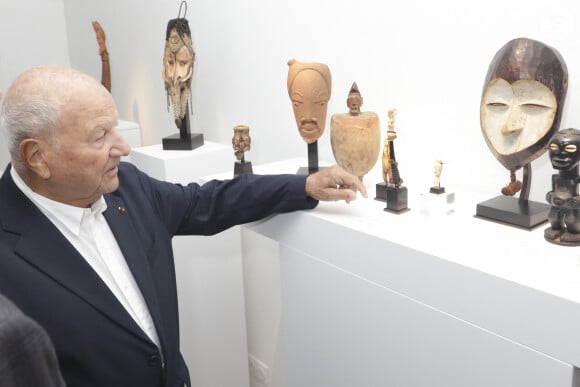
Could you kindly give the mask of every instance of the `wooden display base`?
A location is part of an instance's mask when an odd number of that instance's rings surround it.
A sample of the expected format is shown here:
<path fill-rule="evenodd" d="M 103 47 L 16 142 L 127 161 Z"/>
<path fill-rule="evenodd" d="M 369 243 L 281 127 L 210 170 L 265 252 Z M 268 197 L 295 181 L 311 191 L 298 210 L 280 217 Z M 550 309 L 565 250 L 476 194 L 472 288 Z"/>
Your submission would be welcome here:
<path fill-rule="evenodd" d="M 433 194 L 441 194 L 445 193 L 445 188 L 443 187 L 438 187 L 432 186 L 434 187 L 430 187 L 430 191 L 429 192 Z"/>
<path fill-rule="evenodd" d="M 241 174 L 253 174 L 252 163 L 248 161 L 241 162 L 243 161 L 236 161 L 234 165 L 234 177 L 237 176 Z"/>
<path fill-rule="evenodd" d="M 386 202 L 386 208 L 383 210 L 385 211 L 397 214 L 401 214 L 410 210 L 407 205 L 408 192 L 406 187 L 402 186 L 398 187 L 391 187 L 387 185 L 386 191 L 387 195 Z"/>
<path fill-rule="evenodd" d="M 308 158 L 308 167 L 300 167 L 297 172 L 297 174 L 302 175 L 308 175 L 319 171 L 326 168 L 324 167 L 319 167 L 318 160 L 318 152 L 317 141 L 312 142 L 314 143 L 307 144 Z"/>
<path fill-rule="evenodd" d="M 376 184 L 376 194 L 374 199 L 380 201 L 386 202 L 387 200 L 387 185 L 385 182 L 381 182 Z"/>
<path fill-rule="evenodd" d="M 432 193 L 430 189 L 430 192 L 421 194 L 421 199 L 420 214 L 433 217 L 438 216 L 445 216 L 453 214 L 455 211 L 455 192 Z"/>
<path fill-rule="evenodd" d="M 532 229 L 537 226 L 547 222 L 550 209 L 550 205 L 527 200 L 521 201 L 517 198 L 505 196 L 499 196 L 477 204 L 476 213 L 476 217 L 526 229 Z"/>
<path fill-rule="evenodd" d="M 171 135 L 163 138 L 162 141 L 163 150 L 192 150 L 198 148 L 204 144 L 204 138 L 202 133 L 192 133 L 185 136 L 178 134 Z"/>

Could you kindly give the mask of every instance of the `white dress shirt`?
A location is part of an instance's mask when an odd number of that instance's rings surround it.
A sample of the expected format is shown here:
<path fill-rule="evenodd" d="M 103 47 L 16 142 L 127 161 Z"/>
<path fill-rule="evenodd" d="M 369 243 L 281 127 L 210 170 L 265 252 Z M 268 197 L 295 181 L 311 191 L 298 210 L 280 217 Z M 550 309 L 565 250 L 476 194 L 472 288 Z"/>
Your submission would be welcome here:
<path fill-rule="evenodd" d="M 95 271 L 131 316 L 154 343 L 160 348 L 160 344 L 157 332 L 147 306 L 115 238 L 103 214 L 107 207 L 103 196 L 89 208 L 83 208 L 72 206 L 51 200 L 32 191 L 12 167 L 10 171 L 12 178 L 17 186 L 43 213 L 60 231 Z"/>

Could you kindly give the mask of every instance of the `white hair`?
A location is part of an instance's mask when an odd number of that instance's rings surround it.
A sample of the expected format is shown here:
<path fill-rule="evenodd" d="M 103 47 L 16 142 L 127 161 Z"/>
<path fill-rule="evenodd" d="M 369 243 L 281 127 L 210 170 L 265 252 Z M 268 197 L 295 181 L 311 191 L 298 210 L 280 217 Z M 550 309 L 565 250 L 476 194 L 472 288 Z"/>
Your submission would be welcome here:
<path fill-rule="evenodd" d="M 55 98 L 48 97 L 37 95 L 23 95 L 17 92 L 13 93 L 9 91 L 4 98 L 0 110 L 0 125 L 4 130 L 13 166 L 18 170 L 26 168 L 26 165 L 21 157 L 19 147 L 21 142 L 28 138 L 40 138 L 51 143 L 54 146 L 58 146 L 55 134 L 61 123 L 60 118 L 61 103 Z"/>

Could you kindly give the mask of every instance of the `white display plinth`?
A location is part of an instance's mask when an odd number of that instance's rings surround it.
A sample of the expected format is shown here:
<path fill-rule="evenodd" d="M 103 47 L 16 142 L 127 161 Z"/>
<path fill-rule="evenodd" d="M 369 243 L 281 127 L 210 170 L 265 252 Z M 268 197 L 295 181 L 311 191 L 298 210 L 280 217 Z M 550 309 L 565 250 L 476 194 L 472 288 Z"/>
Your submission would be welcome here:
<path fill-rule="evenodd" d="M 249 386 L 247 347 L 240 232 L 239 227 L 235 227 L 214 236 L 175 236 L 173 242 L 178 290 L 181 339 L 181 349 L 189 368 L 193 387 Z M 233 174 L 234 155 L 231 147 L 206 141 L 204 145 L 191 151 L 163 151 L 161 144 L 134 149 L 131 154 L 131 161 L 140 169 L 156 179 L 183 184 L 194 182 L 201 183 L 201 177 L 208 174 L 229 171 Z"/>
<path fill-rule="evenodd" d="M 231 171 L 232 177 L 235 159 L 234 152 L 231 146 L 205 141 L 204 145 L 193 150 L 163 150 L 161 144 L 152 145 L 131 150 L 131 161 L 143 171 L 154 177 L 175 183 L 186 184 L 192 182 L 199 182 L 201 177 L 211 174 L 222 173 L 227 171 Z"/>
<path fill-rule="evenodd" d="M 420 210 L 423 215 L 428 216 L 434 217 L 441 216 L 447 216 L 453 214 L 455 209 L 455 192 L 451 191 L 450 193 L 449 191 L 438 194 L 429 192 L 421 193 L 420 197 L 421 199 L 421 203 Z"/>
<path fill-rule="evenodd" d="M 273 374 L 281 375 L 279 382 L 271 387 L 369 386 L 520 387 L 577 387 L 580 355 L 580 249 L 549 244 L 543 237 L 543 227 L 527 231 L 474 218 L 476 206 L 484 197 L 477 193 L 458 192 L 454 213 L 440 217 L 430 217 L 413 210 L 397 216 L 383 211 L 384 203 L 361 197 L 347 205 L 343 202 L 323 202 L 313 210 L 280 215 L 244 226 L 244 234 L 254 232 L 278 242 L 280 247 L 281 302 L 280 355 Z M 276 173 L 283 170 L 294 170 L 300 163 L 280 163 L 255 167 L 256 173 Z M 409 203 L 421 198 L 410 189 Z M 368 193 L 375 187 L 367 186 Z"/>

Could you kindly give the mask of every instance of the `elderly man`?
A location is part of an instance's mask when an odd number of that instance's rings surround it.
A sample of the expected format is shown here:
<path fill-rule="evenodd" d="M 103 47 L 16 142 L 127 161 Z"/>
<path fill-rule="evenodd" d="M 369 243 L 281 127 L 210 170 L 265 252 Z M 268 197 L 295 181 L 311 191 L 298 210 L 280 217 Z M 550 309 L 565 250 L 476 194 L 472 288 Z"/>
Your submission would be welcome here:
<path fill-rule="evenodd" d="M 318 200 L 355 200 L 357 191 L 367 194 L 358 179 L 335 166 L 317 174 L 268 176 L 244 175 L 231 180 L 181 186 L 152 179 L 131 165 L 119 160 L 131 150 L 116 130 L 117 112 L 111 94 L 96 80 L 75 70 L 57 67 L 38 67 L 26 71 L 16 79 L 4 97 L 1 119 L 6 131 L 12 160 L 0 181 L 0 290 L 46 329 L 55 345 L 62 374 L 68 386 L 79 387 L 173 387 L 190 385 L 188 370 L 179 351 L 179 331 L 174 262 L 170 239 L 175 235 L 214 234 L 234 225 L 256 220 L 272 214 L 316 207 Z"/>
<path fill-rule="evenodd" d="M 61 376 L 54 347 L 46 331 L 37 323 L 24 314 L 16 305 L 0 293 L 0 387 L 26 387 L 30 386 L 57 387 L 64 386 L 64 382 Z M 3 93 L 0 89 L 0 101 Z"/>

